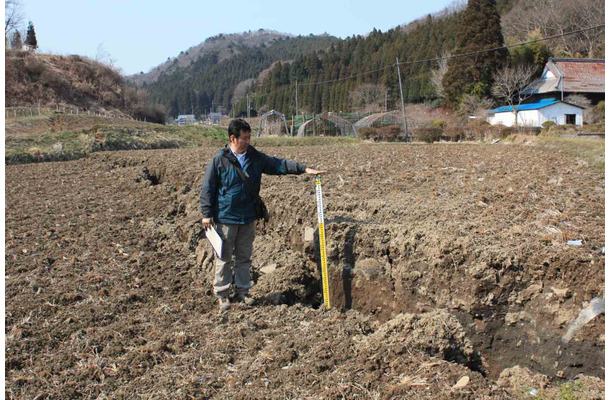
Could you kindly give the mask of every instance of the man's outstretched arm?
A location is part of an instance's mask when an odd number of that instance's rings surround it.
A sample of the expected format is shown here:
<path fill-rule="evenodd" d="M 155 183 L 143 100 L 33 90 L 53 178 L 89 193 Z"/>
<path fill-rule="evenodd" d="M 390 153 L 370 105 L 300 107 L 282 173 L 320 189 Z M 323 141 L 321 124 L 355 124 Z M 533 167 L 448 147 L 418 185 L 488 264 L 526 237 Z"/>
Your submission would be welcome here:
<path fill-rule="evenodd" d="M 283 159 L 275 157 L 264 155 L 265 159 L 265 165 L 263 171 L 264 173 L 273 175 L 296 174 L 308 173 L 309 174 L 317 174 L 326 173 L 326 171 L 317 170 L 312 168 L 307 167 L 305 164 L 299 163 L 295 161 Z"/>
<path fill-rule="evenodd" d="M 325 170 L 317 170 L 307 167 L 305 171 L 305 173 L 310 174 L 323 174 L 328 172 Z"/>

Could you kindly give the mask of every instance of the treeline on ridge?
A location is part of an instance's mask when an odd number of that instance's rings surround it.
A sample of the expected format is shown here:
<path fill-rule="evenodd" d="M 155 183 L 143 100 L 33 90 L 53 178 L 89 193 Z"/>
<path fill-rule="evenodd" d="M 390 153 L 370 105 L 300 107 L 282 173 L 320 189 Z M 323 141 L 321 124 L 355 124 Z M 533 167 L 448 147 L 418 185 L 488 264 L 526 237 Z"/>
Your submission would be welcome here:
<path fill-rule="evenodd" d="M 249 94 L 251 108 L 259 112 L 274 109 L 290 116 L 296 112 L 295 94 L 298 96 L 298 111 L 307 113 L 359 111 L 362 105 L 363 88 L 373 88 L 375 100 L 381 108 L 396 109 L 401 104 L 396 68 L 391 68 L 399 58 L 405 102 L 440 104 L 444 96 L 433 76 L 442 67 L 436 58 L 460 53 L 473 44 L 459 43 L 468 28 L 463 26 L 465 8 L 460 7 L 427 16 L 410 24 L 383 32 L 374 29 L 368 36 L 355 36 L 342 40 L 329 37 L 303 37 L 281 40 L 269 47 L 239 48 L 239 55 L 220 62 L 213 54 L 200 58 L 190 66 L 162 76 L 158 81 L 146 86 L 152 101 L 168 105 L 170 116 L 185 113 L 204 114 L 212 109 L 243 116 L 247 110 L 246 93 Z M 587 0 L 577 3 L 572 0 L 543 0 L 544 4 L 535 5 L 523 0 L 471 0 L 473 10 L 493 7 L 496 11 L 499 39 L 489 42 L 501 45 L 539 38 L 594 25 L 599 22 L 603 24 L 603 0 Z M 484 86 L 460 84 L 447 103 L 454 108 L 464 95 L 489 96 L 491 83 L 488 72 L 505 64 L 525 63 L 534 64 L 540 72 L 549 57 L 604 58 L 604 29 L 515 48 L 486 67 L 476 66 L 487 70 Z M 254 84 L 249 85 L 237 95 L 235 89 L 238 84 L 252 78 L 258 78 Z M 490 18 L 488 13 L 480 18 Z M 298 81 L 298 93 L 294 92 Z M 270 70 L 260 73 L 271 66 Z"/>
<path fill-rule="evenodd" d="M 328 49 L 331 44 L 340 40 L 329 35 L 317 36 L 310 36 L 291 38 L 280 38 L 272 44 L 253 48 L 237 44 L 233 45 L 232 49 L 236 54 L 232 57 L 219 61 L 218 55 L 214 53 L 203 55 L 187 67 L 178 69 L 171 73 L 162 73 L 158 80 L 150 84 L 144 84 L 143 87 L 148 91 L 150 101 L 166 105 L 170 115 L 175 116 L 186 113 L 200 115 L 213 109 L 228 112 L 232 104 L 233 92 L 239 83 L 250 78 L 255 78 L 275 61 L 293 58 L 305 52 Z"/>

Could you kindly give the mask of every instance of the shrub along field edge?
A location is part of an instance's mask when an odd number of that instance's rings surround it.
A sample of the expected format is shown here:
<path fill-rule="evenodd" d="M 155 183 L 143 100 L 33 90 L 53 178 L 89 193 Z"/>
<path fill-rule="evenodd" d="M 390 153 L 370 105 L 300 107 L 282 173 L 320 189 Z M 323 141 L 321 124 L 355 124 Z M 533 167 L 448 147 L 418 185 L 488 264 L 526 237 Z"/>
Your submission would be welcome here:
<path fill-rule="evenodd" d="M 182 148 L 195 148 L 204 145 L 222 145 L 226 139 L 226 134 L 224 129 L 212 126 L 198 127 L 177 127 L 173 126 L 121 127 L 97 125 L 91 128 L 74 131 L 73 130 L 30 135 L 23 137 L 7 136 L 5 140 L 5 164 L 12 164 L 72 160 L 85 157 L 90 153 L 101 151 Z"/>
<path fill-rule="evenodd" d="M 14 164 L 72 160 L 87 157 L 89 153 L 102 151 L 191 148 L 206 146 L 221 147 L 228 142 L 226 128 L 217 126 L 166 126 L 141 123 L 141 126 L 131 124 L 122 126 L 97 124 L 89 128 L 22 135 L 7 134 L 5 141 L 5 164 Z M 545 132 L 541 135 L 530 135 L 516 134 L 510 129 L 485 126 L 474 123 L 468 127 L 477 133 L 458 131 L 451 135 L 452 128 L 442 130 L 441 127 L 420 128 L 414 132 L 413 139 L 418 142 L 453 141 L 457 138 L 488 141 L 497 138 L 507 143 L 522 143 L 514 137 L 526 137 L 526 142 L 536 142 L 536 146 L 546 150 L 564 152 L 583 159 L 598 168 L 604 168 L 604 141 L 583 139 L 563 139 Z M 397 127 L 390 126 L 383 129 L 363 129 L 366 134 L 359 137 L 252 137 L 252 145 L 262 148 L 286 146 L 355 145 L 365 140 L 376 142 L 398 141 L 403 131 Z"/>

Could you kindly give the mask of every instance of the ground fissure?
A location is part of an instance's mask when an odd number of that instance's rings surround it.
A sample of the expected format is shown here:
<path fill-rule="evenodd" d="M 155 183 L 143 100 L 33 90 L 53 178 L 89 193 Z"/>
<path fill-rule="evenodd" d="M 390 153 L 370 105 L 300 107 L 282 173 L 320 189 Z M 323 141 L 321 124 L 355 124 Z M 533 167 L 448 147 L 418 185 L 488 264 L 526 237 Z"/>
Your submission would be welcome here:
<path fill-rule="evenodd" d="M 558 343 L 566 326 L 589 300 L 603 294 L 604 230 L 600 222 L 604 212 L 603 172 L 573 157 L 523 146 L 438 145 L 364 145 L 321 148 L 265 148 L 261 151 L 332 170 L 323 180 L 332 312 L 322 311 L 314 184 L 308 176 L 265 177 L 261 194 L 271 212 L 271 222 L 258 226 L 253 259 L 254 296 L 260 303 L 252 310 L 236 303 L 226 319 L 219 317 L 212 291 L 213 256 L 199 223 L 199 188 L 206 163 L 216 149 L 107 152 L 64 163 L 7 166 L 6 272 L 7 388 L 17 399 L 44 395 L 61 398 L 92 394 L 147 395 L 222 397 L 222 393 L 253 398 L 318 396 L 337 397 L 350 393 L 363 397 L 403 394 L 437 398 L 465 395 L 511 398 L 515 396 L 501 371 L 517 365 L 556 380 L 575 378 L 579 373 L 601 378 L 603 370 L 603 315 L 591 322 L 568 345 Z M 463 376 L 470 377 L 465 389 L 450 389 Z M 583 247 L 565 246 L 567 239 L 583 239 Z M 50 365 L 62 367 L 64 375 L 48 370 Z"/>

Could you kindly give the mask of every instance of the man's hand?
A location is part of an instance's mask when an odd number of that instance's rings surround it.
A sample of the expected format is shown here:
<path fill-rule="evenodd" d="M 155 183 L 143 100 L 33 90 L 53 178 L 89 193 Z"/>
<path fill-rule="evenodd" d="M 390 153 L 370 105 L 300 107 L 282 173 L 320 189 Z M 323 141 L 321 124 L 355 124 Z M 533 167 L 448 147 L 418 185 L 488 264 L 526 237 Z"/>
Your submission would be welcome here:
<path fill-rule="evenodd" d="M 205 229 L 209 229 L 211 227 L 212 223 L 212 218 L 203 218 L 201 221 L 203 226 Z"/>
<path fill-rule="evenodd" d="M 305 172 L 308 174 L 323 174 L 327 172 L 328 171 L 321 171 L 317 170 L 307 167 Z"/>

